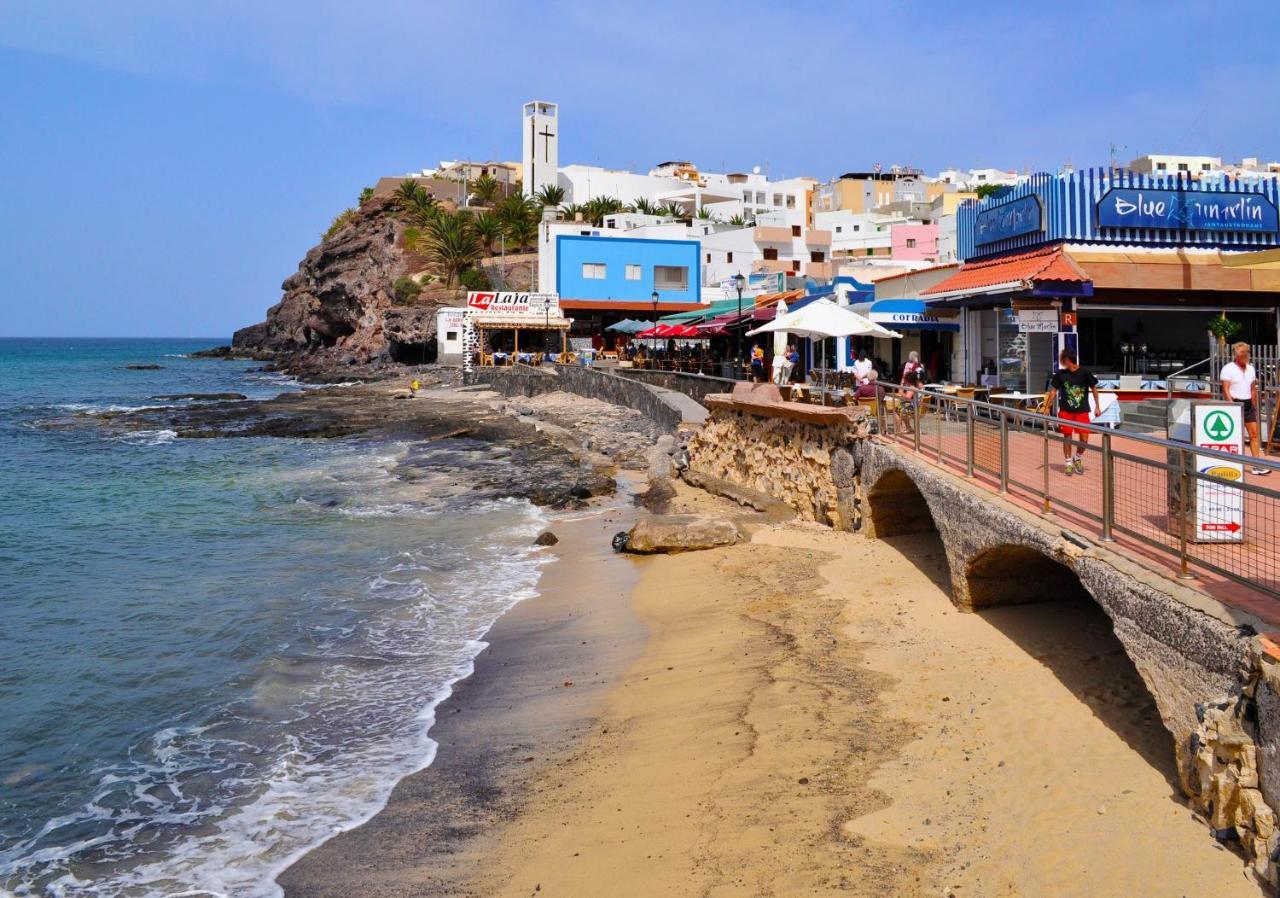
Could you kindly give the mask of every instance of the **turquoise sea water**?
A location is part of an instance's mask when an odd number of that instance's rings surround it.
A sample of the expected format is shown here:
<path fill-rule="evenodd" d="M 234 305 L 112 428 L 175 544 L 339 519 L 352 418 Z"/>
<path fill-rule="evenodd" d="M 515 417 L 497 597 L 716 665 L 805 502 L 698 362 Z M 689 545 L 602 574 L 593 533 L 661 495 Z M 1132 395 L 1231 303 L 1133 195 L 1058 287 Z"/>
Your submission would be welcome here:
<path fill-rule="evenodd" d="M 184 357 L 219 340 L 0 340 L 0 720 L 0 895 L 275 895 L 274 874 L 305 849 L 377 812 L 396 780 L 430 762 L 432 709 L 470 665 L 486 629 L 507 607 L 533 592 L 542 556 L 529 546 L 542 515 L 524 502 L 467 500 L 395 479 L 390 470 L 408 446 L 357 440 L 177 439 L 166 430 L 111 437 L 92 428 L 48 429 L 42 423 L 93 410 L 161 404 L 147 397 L 180 392 L 236 392 L 263 399 L 300 386 L 246 363 Z M 466 451 L 441 445 L 441 482 L 466 478 Z M 125 365 L 152 363 L 164 370 L 128 371 Z"/>

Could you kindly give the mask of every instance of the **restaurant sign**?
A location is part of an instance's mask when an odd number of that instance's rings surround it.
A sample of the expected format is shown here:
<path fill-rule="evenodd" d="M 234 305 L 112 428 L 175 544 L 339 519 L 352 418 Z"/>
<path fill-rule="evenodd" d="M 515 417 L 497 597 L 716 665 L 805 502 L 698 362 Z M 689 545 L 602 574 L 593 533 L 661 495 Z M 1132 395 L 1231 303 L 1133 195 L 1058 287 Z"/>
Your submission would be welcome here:
<path fill-rule="evenodd" d="M 1254 193 L 1209 192 L 1176 190 L 1124 188 L 1110 188 L 1098 202 L 1098 227 L 1239 232 L 1243 231 L 1273 233 L 1280 229 L 1280 222 L 1275 205 L 1265 195 Z"/>
<path fill-rule="evenodd" d="M 978 211 L 976 215 L 974 244 L 981 245 L 993 243 L 1043 230 L 1043 215 L 1039 197 L 1034 193 L 1017 199 Z"/>
<path fill-rule="evenodd" d="M 538 315 L 554 317 L 561 317 L 558 294 L 553 293 L 470 291 L 467 296 L 467 308 L 488 318 Z"/>

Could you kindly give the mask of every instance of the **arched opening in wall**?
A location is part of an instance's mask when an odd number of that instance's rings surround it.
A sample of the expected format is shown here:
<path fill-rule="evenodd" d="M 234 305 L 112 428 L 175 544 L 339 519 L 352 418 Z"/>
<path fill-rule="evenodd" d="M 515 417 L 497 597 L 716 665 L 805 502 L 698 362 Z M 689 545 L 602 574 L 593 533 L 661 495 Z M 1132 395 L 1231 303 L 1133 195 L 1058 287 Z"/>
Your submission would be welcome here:
<path fill-rule="evenodd" d="M 949 595 L 951 591 L 950 571 L 944 546 L 927 502 L 912 478 L 901 470 L 890 469 L 883 472 L 867 493 L 868 517 L 866 532 L 874 538 L 886 541 L 927 576 L 940 589 Z"/>
<path fill-rule="evenodd" d="M 1173 737 L 1163 725 L 1156 703 L 1114 630 L 1112 621 L 1069 567 L 1025 546 L 1003 545 L 987 551 L 970 562 L 966 573 L 975 612 L 1050 671 L 1062 686 L 1144 761 L 1164 776 L 1175 798 L 1180 796 Z M 1026 702 L 1034 707 L 1033 715 L 1055 715 L 1051 692 L 1039 699 L 1032 698 L 1036 685 L 1023 680 Z"/>

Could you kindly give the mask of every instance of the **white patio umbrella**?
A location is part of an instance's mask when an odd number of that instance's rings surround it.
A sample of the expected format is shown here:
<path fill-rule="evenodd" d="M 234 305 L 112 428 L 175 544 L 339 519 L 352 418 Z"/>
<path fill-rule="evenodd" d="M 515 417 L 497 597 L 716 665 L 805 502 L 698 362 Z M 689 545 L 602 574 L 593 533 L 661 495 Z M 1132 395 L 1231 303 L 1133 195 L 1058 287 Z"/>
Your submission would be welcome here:
<path fill-rule="evenodd" d="M 878 337 L 900 339 L 902 335 L 873 322 L 863 316 L 824 298 L 815 301 L 796 311 L 777 315 L 774 320 L 763 326 L 747 332 L 747 336 L 765 333 L 787 332 L 813 340 L 840 337 L 873 335 Z M 825 404 L 825 347 L 823 361 L 822 387 Z"/>

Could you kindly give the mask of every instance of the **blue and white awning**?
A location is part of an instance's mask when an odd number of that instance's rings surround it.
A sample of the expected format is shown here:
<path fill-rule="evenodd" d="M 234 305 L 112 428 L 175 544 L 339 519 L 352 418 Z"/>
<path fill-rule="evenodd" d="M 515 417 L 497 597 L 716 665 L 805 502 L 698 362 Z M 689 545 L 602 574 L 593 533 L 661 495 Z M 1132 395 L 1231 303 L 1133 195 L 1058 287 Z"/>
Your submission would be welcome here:
<path fill-rule="evenodd" d="M 885 299 L 853 307 L 876 323 L 898 330 L 927 330 L 947 332 L 959 332 L 960 328 L 958 321 L 942 318 L 922 300 L 906 299 Z"/>

